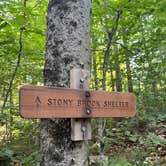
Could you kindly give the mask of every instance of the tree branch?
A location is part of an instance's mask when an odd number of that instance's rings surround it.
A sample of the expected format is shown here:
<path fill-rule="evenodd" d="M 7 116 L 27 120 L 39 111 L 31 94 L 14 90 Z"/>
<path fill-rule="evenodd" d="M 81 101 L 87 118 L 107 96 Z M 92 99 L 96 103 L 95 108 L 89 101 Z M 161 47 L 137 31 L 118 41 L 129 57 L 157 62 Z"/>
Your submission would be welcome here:
<path fill-rule="evenodd" d="M 104 90 L 106 90 L 106 84 L 105 86 L 106 78 L 106 74 L 108 66 L 109 56 L 110 52 L 110 48 L 113 38 L 113 37 L 115 34 L 117 30 L 119 22 L 120 17 L 122 13 L 122 10 L 118 10 L 117 13 L 116 17 L 115 24 L 111 30 L 109 32 L 109 30 L 107 31 L 108 37 L 108 41 L 107 46 L 104 57 L 103 69 L 103 73 L 102 88 Z"/>
<path fill-rule="evenodd" d="M 123 44 L 118 42 L 114 42 L 115 44 L 119 44 L 122 48 L 128 51 L 131 55 L 136 55 L 124 45 Z"/>

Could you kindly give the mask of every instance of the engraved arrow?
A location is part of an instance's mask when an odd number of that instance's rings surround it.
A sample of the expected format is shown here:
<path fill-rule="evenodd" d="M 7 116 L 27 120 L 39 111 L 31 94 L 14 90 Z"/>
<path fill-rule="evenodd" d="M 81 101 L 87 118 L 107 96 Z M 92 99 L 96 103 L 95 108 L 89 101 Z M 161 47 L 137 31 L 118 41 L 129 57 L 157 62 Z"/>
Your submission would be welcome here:
<path fill-rule="evenodd" d="M 38 108 L 41 103 L 41 101 L 39 97 L 37 96 L 35 100 L 36 105 Z"/>

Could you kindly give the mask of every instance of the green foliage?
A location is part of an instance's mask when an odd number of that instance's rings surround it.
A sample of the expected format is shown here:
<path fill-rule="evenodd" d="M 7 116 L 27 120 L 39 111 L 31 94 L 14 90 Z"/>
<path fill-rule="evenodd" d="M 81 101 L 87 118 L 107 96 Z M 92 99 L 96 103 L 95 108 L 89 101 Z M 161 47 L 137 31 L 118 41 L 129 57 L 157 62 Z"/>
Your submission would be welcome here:
<path fill-rule="evenodd" d="M 22 45 L 21 60 L 12 85 L 12 89 L 9 94 L 5 109 L 0 114 L 0 165 L 8 165 L 12 163 L 22 163 L 27 166 L 36 165 L 39 157 L 39 140 L 38 121 L 34 120 L 33 121 L 21 119 L 18 112 L 18 94 L 20 86 L 25 84 L 29 84 L 42 85 L 42 76 L 44 63 L 46 24 L 46 13 L 47 5 L 48 1 L 27 1 L 25 7 L 22 0 L 16 1 L 10 0 L 8 1 L 0 1 L 0 37 L 1 35 L 0 44 L 0 104 L 2 107 L 6 93 L 9 87 L 10 80 L 16 66 L 20 49 L 20 33 L 21 29 L 24 29 L 22 37 Z"/>
<path fill-rule="evenodd" d="M 0 151 L 0 164 L 3 164 L 5 166 L 5 165 L 7 166 L 11 164 L 18 163 L 20 163 L 24 165 L 25 166 L 35 166 L 39 165 L 39 152 L 37 151 L 35 151 L 30 154 L 25 154 L 25 152 L 20 154 L 21 153 L 17 153 L 10 149 L 6 148 L 2 148 Z"/>
<path fill-rule="evenodd" d="M 157 114 L 159 115 L 144 116 L 144 118 L 140 117 L 141 118 L 138 117 L 132 120 L 127 120 L 127 119 L 117 123 L 117 122 L 113 124 L 113 128 L 106 131 L 106 135 L 103 137 L 99 138 L 102 143 L 103 141 L 104 147 L 104 152 L 107 154 L 111 152 L 112 152 L 110 161 L 117 164 L 121 164 L 121 159 L 118 158 L 117 161 L 115 155 L 120 154 L 124 156 L 121 158 L 126 160 L 126 162 L 122 160 L 122 164 L 123 163 L 134 165 L 133 164 L 137 163 L 138 166 L 145 165 L 149 166 L 153 165 L 157 165 L 161 165 L 165 163 L 164 158 L 162 158 L 158 157 L 157 161 L 153 164 L 154 161 L 153 161 L 156 156 L 158 156 L 165 154 L 165 150 L 164 150 L 166 145 L 165 134 L 165 123 L 164 123 L 166 119 L 161 114 Z M 93 144 L 94 149 L 92 150 L 95 150 L 95 146 Z M 149 162 L 149 158 L 151 159 Z"/>
<path fill-rule="evenodd" d="M 10 163 L 13 159 L 13 156 L 14 152 L 12 150 L 8 149 L 1 149 L 0 152 L 0 164 L 3 160 L 5 162 L 2 162 L 6 165 Z"/>
<path fill-rule="evenodd" d="M 129 163 L 124 156 L 122 156 L 116 157 L 118 156 L 114 156 L 109 160 L 109 164 L 107 165 L 112 166 L 131 166 L 133 165 Z"/>

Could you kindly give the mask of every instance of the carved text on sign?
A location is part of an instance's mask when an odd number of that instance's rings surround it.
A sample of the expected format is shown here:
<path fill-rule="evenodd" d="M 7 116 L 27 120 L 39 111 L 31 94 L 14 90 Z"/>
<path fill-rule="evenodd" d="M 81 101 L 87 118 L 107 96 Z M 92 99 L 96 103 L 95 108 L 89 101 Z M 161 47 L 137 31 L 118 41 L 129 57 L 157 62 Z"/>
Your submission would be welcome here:
<path fill-rule="evenodd" d="M 101 91 L 87 91 L 90 95 L 88 98 L 85 90 L 70 89 L 60 88 L 41 87 L 35 86 L 23 86 L 20 91 L 20 112 L 21 116 L 28 118 L 85 118 L 108 117 L 131 117 L 135 115 L 135 96 L 130 93 L 107 92 Z M 86 110 L 88 107 L 90 110 L 90 114 L 86 114 Z"/>
<path fill-rule="evenodd" d="M 123 109 L 128 108 L 128 102 L 120 101 L 114 101 L 108 100 L 101 102 L 103 101 L 93 100 L 77 100 L 75 101 L 71 99 L 67 99 L 53 98 L 48 98 L 47 103 L 48 106 L 63 107 L 68 107 L 79 106 L 77 107 L 84 106 L 88 106 L 92 108 L 96 108 L 96 107 L 109 109 L 110 108 L 114 108 L 116 107 L 121 108 Z"/>
<path fill-rule="evenodd" d="M 53 98 L 49 98 L 47 104 L 49 106 L 72 106 L 72 104 L 73 100 L 69 99 L 59 99 Z"/>

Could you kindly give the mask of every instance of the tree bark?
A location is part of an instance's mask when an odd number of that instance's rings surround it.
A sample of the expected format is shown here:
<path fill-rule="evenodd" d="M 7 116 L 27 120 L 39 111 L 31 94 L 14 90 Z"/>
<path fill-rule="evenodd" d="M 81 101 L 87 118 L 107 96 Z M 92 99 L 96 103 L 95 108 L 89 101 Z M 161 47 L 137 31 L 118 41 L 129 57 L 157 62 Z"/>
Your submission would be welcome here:
<path fill-rule="evenodd" d="M 47 35 L 46 52 L 44 74 L 44 83 L 46 86 L 65 87 L 69 87 L 70 71 L 73 67 L 80 67 L 83 63 L 86 70 L 90 70 L 90 10 L 91 4 L 90 0 L 80 0 L 82 1 L 74 0 L 50 0 L 48 7 L 47 26 Z M 88 165 L 88 147 L 87 142 L 72 142 L 70 136 L 70 119 L 41 119 L 41 160 L 40 165 L 43 166 L 84 166 Z"/>

